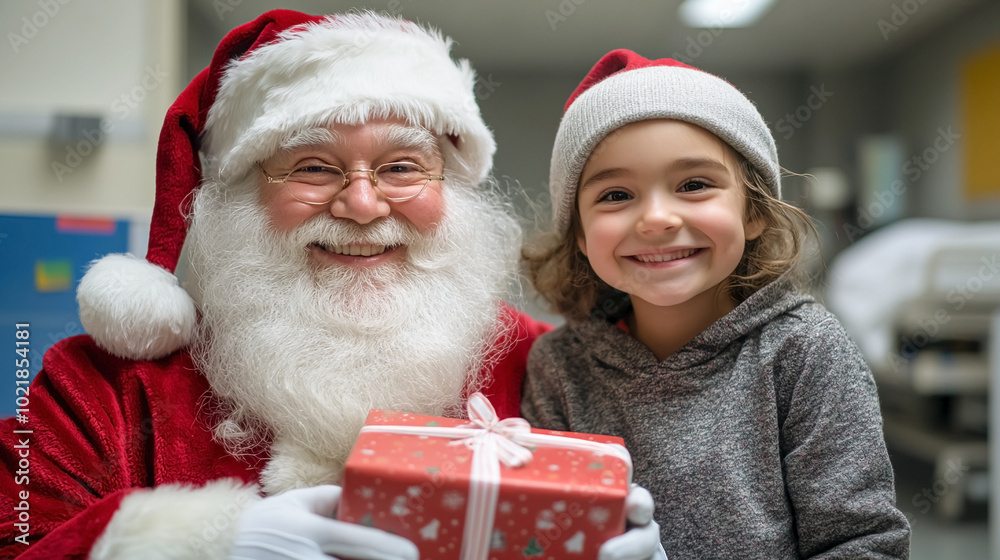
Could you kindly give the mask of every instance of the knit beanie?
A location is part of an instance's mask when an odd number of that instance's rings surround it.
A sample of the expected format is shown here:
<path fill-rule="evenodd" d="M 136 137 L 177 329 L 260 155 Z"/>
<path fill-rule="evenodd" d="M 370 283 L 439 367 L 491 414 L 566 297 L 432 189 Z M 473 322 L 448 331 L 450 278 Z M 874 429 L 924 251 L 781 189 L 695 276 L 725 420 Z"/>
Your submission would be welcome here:
<path fill-rule="evenodd" d="M 495 147 L 493 136 L 482 120 L 474 92 L 475 75 L 468 62 L 450 58 L 451 41 L 434 30 L 398 18 L 367 12 L 318 17 L 288 10 L 272 10 L 230 32 L 220 43 L 208 68 L 199 73 L 168 110 L 159 139 L 156 166 L 156 192 L 146 261 L 129 255 L 109 255 L 92 263 L 77 291 L 81 322 L 97 344 L 114 355 L 135 359 L 156 359 L 191 343 L 197 320 L 196 306 L 174 276 L 187 231 L 186 206 L 205 176 L 225 183 L 245 175 L 255 163 L 275 154 L 285 139 L 300 131 L 333 123 L 358 124 L 374 118 L 398 117 L 448 139 L 454 148 L 447 164 L 470 182 L 479 184 L 490 170 Z"/>
<path fill-rule="evenodd" d="M 566 103 L 554 145 L 550 169 L 550 192 L 553 210 L 553 226 L 558 233 L 566 233 L 576 201 L 576 193 L 581 173 L 593 150 L 611 132 L 630 123 L 652 119 L 675 119 L 697 125 L 716 135 L 748 160 L 762 175 L 774 196 L 780 198 L 780 172 L 774 138 L 753 103 L 731 84 L 713 75 L 672 59 L 649 60 L 629 50 L 621 49 L 610 52 L 599 60 L 572 94 Z"/>

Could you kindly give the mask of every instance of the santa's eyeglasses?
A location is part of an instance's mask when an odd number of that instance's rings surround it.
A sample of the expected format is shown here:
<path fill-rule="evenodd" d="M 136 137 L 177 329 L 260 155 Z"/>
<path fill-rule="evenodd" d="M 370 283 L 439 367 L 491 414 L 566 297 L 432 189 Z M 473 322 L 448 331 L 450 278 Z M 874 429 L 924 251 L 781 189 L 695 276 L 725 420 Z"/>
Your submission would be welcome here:
<path fill-rule="evenodd" d="M 343 170 L 335 166 L 319 165 L 309 165 L 294 170 L 287 174 L 275 177 L 267 173 L 259 163 L 254 164 L 262 172 L 268 183 L 282 183 L 296 200 L 309 204 L 326 204 L 333 200 L 339 192 L 348 186 L 351 173 L 367 173 L 374 188 L 390 202 L 403 202 L 418 197 L 431 180 L 445 180 L 443 175 L 432 175 L 418 164 L 411 162 L 388 162 L 380 165 L 373 169 L 363 169 Z"/>

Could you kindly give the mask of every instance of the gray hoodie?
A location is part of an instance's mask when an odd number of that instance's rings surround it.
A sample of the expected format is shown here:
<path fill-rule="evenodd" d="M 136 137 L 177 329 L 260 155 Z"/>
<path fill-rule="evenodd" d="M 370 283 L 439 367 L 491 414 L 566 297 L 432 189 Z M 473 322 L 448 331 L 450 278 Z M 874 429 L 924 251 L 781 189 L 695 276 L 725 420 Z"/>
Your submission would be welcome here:
<path fill-rule="evenodd" d="M 895 506 L 893 474 L 885 446 L 875 385 L 866 363 L 835 317 L 809 296 L 796 291 L 784 277 L 763 288 L 661 363 L 648 349 L 614 324 L 614 319 L 571 323 L 538 338 L 530 353 L 521 414 L 537 427 L 621 436 L 633 457 L 636 481 L 653 493 L 663 545 L 670 559 L 909 558 L 909 522 Z"/>

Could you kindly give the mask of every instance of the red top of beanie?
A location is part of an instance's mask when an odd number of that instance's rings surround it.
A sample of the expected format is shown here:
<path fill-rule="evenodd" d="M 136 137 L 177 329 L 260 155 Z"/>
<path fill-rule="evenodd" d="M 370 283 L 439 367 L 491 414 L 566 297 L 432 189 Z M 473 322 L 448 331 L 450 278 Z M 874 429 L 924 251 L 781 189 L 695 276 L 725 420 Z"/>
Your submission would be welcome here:
<path fill-rule="evenodd" d="M 698 69 L 673 59 L 668 58 L 653 60 L 649 60 L 628 49 L 618 49 L 608 53 L 597 62 L 568 99 L 564 107 L 564 113 L 575 100 L 582 93 L 605 79 L 620 72 L 649 67 L 668 66 L 686 68 L 694 70 Z"/>

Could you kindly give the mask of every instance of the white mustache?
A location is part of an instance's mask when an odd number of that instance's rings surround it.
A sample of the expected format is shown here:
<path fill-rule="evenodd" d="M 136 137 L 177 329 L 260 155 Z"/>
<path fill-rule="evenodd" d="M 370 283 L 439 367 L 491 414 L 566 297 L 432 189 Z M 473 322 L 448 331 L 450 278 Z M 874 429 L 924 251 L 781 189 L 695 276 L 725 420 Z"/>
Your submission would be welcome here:
<path fill-rule="evenodd" d="M 410 225 L 391 217 L 382 218 L 368 224 L 357 224 L 356 222 L 323 216 L 318 216 L 295 229 L 290 236 L 292 242 L 305 248 L 312 244 L 318 245 L 326 249 L 343 254 L 352 254 L 352 248 L 370 247 L 381 248 L 372 255 L 382 252 L 388 247 L 413 245 L 421 240 L 422 235 Z"/>

